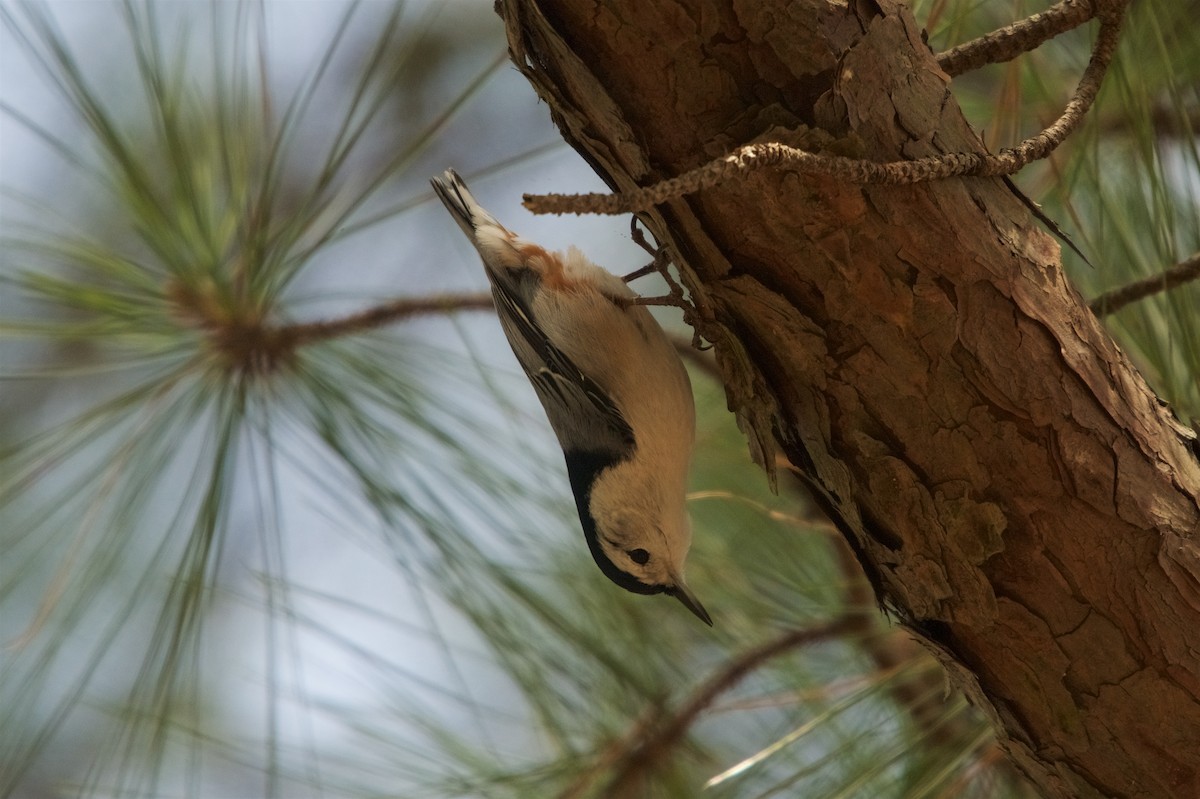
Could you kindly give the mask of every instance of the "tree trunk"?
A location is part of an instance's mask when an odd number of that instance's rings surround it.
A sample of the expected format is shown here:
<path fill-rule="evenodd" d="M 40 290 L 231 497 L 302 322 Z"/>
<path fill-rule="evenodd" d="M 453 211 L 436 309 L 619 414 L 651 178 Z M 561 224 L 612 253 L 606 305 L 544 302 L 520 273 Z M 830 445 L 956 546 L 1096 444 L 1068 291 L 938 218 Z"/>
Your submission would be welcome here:
<path fill-rule="evenodd" d="M 772 464 L 776 447 L 798 468 L 859 555 L 883 600 L 936 651 L 957 682 L 990 717 L 1013 760 L 1050 796 L 1200 797 L 1200 467 L 1194 446 L 1064 278 L 1057 247 L 1002 179 L 970 178 L 899 187 L 848 185 L 782 168 L 738 176 L 713 189 L 666 203 L 642 217 L 676 257 L 699 308 L 699 329 L 716 347 L 730 402 L 762 461 Z M 626 190 L 680 174 L 744 144 L 767 140 L 880 162 L 982 150 L 907 8 L 886 0 L 606 0 L 500 0 L 515 61 L 544 98 L 565 136 L 615 189 Z"/>

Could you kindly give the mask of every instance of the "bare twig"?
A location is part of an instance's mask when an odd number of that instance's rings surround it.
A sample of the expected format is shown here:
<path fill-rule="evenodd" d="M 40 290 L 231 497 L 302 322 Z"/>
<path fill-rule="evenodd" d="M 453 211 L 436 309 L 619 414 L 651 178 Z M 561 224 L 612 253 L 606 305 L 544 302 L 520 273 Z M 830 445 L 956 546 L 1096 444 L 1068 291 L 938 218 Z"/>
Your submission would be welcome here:
<path fill-rule="evenodd" d="M 1132 109 L 1116 110 L 1112 115 L 1098 119 L 1097 123 L 1104 134 L 1132 135 L 1139 134 L 1147 126 L 1159 140 L 1179 139 L 1190 141 L 1195 138 L 1200 128 L 1200 108 L 1195 107 L 1175 108 L 1159 105 L 1152 108 L 1147 115 L 1139 115 L 1134 118 Z"/>
<path fill-rule="evenodd" d="M 628 756 L 628 752 L 636 750 L 640 742 L 653 727 L 657 716 L 662 711 L 660 706 L 652 704 L 625 734 L 609 743 L 575 778 L 564 790 L 557 794 L 556 799 L 574 799 L 586 795 L 597 779 L 610 768 Z"/>
<path fill-rule="evenodd" d="M 622 194 L 524 195 L 524 206 L 538 214 L 591 213 L 611 215 L 644 211 L 660 203 L 729 181 L 757 169 L 786 165 L 803 173 L 825 175 L 848 183 L 889 185 L 912 184 L 961 176 L 989 176 L 1014 174 L 1027 164 L 1046 157 L 1076 129 L 1091 106 L 1117 47 L 1127 0 L 1110 0 L 1100 7 L 1101 26 L 1089 62 L 1072 97 L 1060 117 L 1040 133 L 998 153 L 951 153 L 914 160 L 884 163 L 818 154 L 775 142 L 748 145 L 679 176 Z"/>
<path fill-rule="evenodd" d="M 299 348 L 306 345 L 354 334 L 419 315 L 493 308 L 491 294 L 454 294 L 398 299 L 338 319 L 279 325 L 270 324 L 262 310 L 248 303 L 238 304 L 221 297 L 214 287 L 173 284 L 167 287 L 166 292 L 181 320 L 204 331 L 210 346 L 224 361 L 227 368 L 248 373 L 268 373 L 292 359 Z"/>
<path fill-rule="evenodd" d="M 1058 119 L 1036 136 L 1030 137 L 1013 148 L 1002 150 L 995 156 L 989 156 L 989 169 L 978 174 L 1013 174 L 1026 164 L 1046 157 L 1079 125 L 1094 101 L 1119 43 L 1124 14 L 1130 0 L 1096 0 L 1101 25 L 1088 64 L 1071 99 Z"/>
<path fill-rule="evenodd" d="M 1088 306 L 1099 317 L 1114 313 L 1129 304 L 1157 293 L 1170 290 L 1190 281 L 1200 278 L 1200 251 L 1158 275 L 1138 281 L 1102 294 L 1091 301 Z"/>
<path fill-rule="evenodd" d="M 998 771 L 1014 789 L 1023 790 L 1025 795 L 1034 796 L 1031 788 L 1016 773 L 997 742 L 993 741 L 964 767 L 954 781 L 944 788 L 935 799 L 950 799 L 964 795 L 968 786 L 973 780 L 987 775 L 989 771 Z"/>
<path fill-rule="evenodd" d="M 358 333 L 420 315 L 443 314 L 460 311 L 491 309 L 494 305 L 491 293 L 435 295 L 415 298 L 401 298 L 370 308 L 358 313 L 336 319 L 286 325 L 267 329 L 268 335 L 277 337 L 284 346 L 297 347 L 320 341 Z"/>
<path fill-rule="evenodd" d="M 805 645 L 842 636 L 853 627 L 853 613 L 820 626 L 790 631 L 733 659 L 695 690 L 689 699 L 672 714 L 651 725 L 646 725 L 646 733 L 629 742 L 621 759 L 621 766 L 603 791 L 604 797 L 619 797 L 629 795 L 638 784 L 681 740 L 700 714 L 712 705 L 717 697 L 732 688 L 750 673 L 771 659 Z"/>
<path fill-rule="evenodd" d="M 937 55 L 938 64 L 948 75 L 957 76 L 989 64 L 1007 61 L 1023 53 L 1031 51 L 1050 39 L 1085 23 L 1097 15 L 1091 0 L 1064 0 L 1051 8 L 959 45 Z"/>

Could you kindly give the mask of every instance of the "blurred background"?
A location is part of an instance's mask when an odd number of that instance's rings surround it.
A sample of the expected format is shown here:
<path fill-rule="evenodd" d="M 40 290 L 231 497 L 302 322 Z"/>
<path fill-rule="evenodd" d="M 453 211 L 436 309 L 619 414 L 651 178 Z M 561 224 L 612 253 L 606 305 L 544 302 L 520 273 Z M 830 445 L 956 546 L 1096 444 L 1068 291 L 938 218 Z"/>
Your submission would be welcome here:
<path fill-rule="evenodd" d="M 1032 795 L 1006 764 L 984 720 L 953 691 L 932 659 L 880 613 L 852 558 L 784 470 L 776 496 L 751 462 L 705 354 L 688 357 L 700 417 L 690 505 L 695 531 L 688 581 L 716 620 L 710 631 L 669 598 L 632 596 L 609 584 L 586 553 L 557 444 L 489 309 L 478 307 L 486 285 L 477 255 L 429 190 L 428 178 L 453 165 L 492 213 L 525 236 L 555 250 L 574 243 L 609 270 L 625 274 L 649 260 L 622 217 L 533 217 L 520 206 L 521 193 L 604 191 L 604 185 L 558 136 L 545 107 L 507 60 L 501 21 L 484 2 L 3 2 L 0 20 L 0 796 L 428 796 L 999 797 Z M 1063 256 L 1084 297 L 1157 273 L 1200 249 L 1200 37 L 1196 4 L 1146 0 L 1134 6 L 1120 57 L 1087 124 L 1053 157 L 1016 180 L 1072 237 L 1093 265 Z M 954 80 L 955 96 L 994 150 L 1034 133 L 1058 115 L 1087 61 L 1090 25 L 1017 60 Z M 1200 414 L 1200 295 L 1192 285 L 1132 305 L 1105 320 L 1163 398 L 1188 423 Z M 1041 9 L 1041 4 L 930 0 L 913 4 L 937 51 Z M 685 347 L 691 339 L 676 310 L 654 311 Z M 356 316 L 386 305 L 385 322 Z M 650 277 L 638 291 L 663 293 Z"/>

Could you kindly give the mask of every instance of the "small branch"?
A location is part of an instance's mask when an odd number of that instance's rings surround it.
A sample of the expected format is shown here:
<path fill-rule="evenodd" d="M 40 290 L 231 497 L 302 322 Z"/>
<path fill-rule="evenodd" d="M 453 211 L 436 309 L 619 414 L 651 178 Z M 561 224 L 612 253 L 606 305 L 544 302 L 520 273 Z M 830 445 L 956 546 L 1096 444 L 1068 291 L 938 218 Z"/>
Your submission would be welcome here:
<path fill-rule="evenodd" d="M 575 779 L 562 791 L 556 795 L 556 799 L 576 799 L 587 794 L 600 775 L 616 764 L 629 757 L 629 753 L 637 750 L 640 741 L 653 729 L 656 715 L 662 708 L 654 703 L 641 716 L 622 736 L 609 743 Z"/>
<path fill-rule="evenodd" d="M 1117 47 L 1124 12 L 1129 0 L 1110 0 L 1100 8 L 1101 26 L 1087 67 L 1062 115 L 1042 132 L 996 154 L 982 153 L 952 153 L 915 160 L 881 163 L 866 160 L 816 154 L 776 142 L 747 145 L 684 174 L 622 194 L 524 195 L 523 204 L 537 214 L 591 213 L 612 215 L 645 211 L 661 203 L 733 180 L 753 170 L 786 165 L 802 173 L 825 175 L 847 183 L 885 185 L 913 184 L 959 176 L 992 176 L 1013 174 L 1029 163 L 1046 157 L 1073 132 L 1091 107 Z"/>
<path fill-rule="evenodd" d="M 624 761 L 602 793 L 606 798 L 630 795 L 640 779 L 653 770 L 657 763 L 679 743 L 701 713 L 711 705 L 719 695 L 731 689 L 750 673 L 771 659 L 805 645 L 842 636 L 854 626 L 852 614 L 820 626 L 790 631 L 773 640 L 747 651 L 727 664 L 694 691 L 689 699 L 672 714 L 656 723 L 639 723 L 647 732 L 629 741 L 619 762 Z"/>
<path fill-rule="evenodd" d="M 491 293 L 435 295 L 417 298 L 401 298 L 339 319 L 285 325 L 266 329 L 267 335 L 276 339 L 282 347 L 294 348 L 321 341 L 362 332 L 420 315 L 449 313 L 461 311 L 492 309 L 494 305 Z"/>
<path fill-rule="evenodd" d="M 1099 317 L 1114 313 L 1127 305 L 1157 293 L 1168 291 L 1190 281 L 1200 278 L 1200 252 L 1197 252 L 1182 262 L 1169 268 L 1159 275 L 1135 282 L 1100 295 L 1089 303 L 1089 308 Z"/>
<path fill-rule="evenodd" d="M 998 743 L 992 741 L 980 754 L 972 759 L 961 771 L 954 781 L 944 788 L 935 799 L 951 799 L 962 796 L 967 793 L 967 788 L 974 779 L 986 779 L 989 771 L 999 772 L 1015 791 L 1024 791 L 1021 795 L 1036 796 L 1030 786 L 1015 770 Z"/>
<path fill-rule="evenodd" d="M 1072 97 L 1060 118 L 1041 132 L 1010 149 L 1003 150 L 997 155 L 988 157 L 994 161 L 985 174 L 1013 174 L 1026 164 L 1046 157 L 1076 129 L 1093 103 L 1118 46 L 1125 12 L 1130 0 L 1095 0 L 1101 24 L 1089 61 Z"/>
<path fill-rule="evenodd" d="M 958 45 L 936 56 L 939 66 L 950 76 L 957 76 L 989 64 L 1007 61 L 1021 54 L 1035 49 L 1046 41 L 1085 23 L 1096 16 L 1091 0 L 1064 0 L 1051 8 L 967 42 Z"/>
<path fill-rule="evenodd" d="M 1146 125 L 1159 140 L 1181 139 L 1190 142 L 1200 130 L 1200 108 L 1195 107 L 1183 108 L 1173 108 L 1161 105 L 1152 108 L 1147 116 L 1139 116 L 1135 119 L 1125 111 L 1115 112 L 1108 116 L 1100 118 L 1097 123 L 1104 134 L 1139 135 Z"/>
<path fill-rule="evenodd" d="M 342 318 L 302 323 L 275 325 L 269 324 L 260 308 L 249 303 L 237 303 L 222 295 L 215 285 L 203 284 L 196 286 L 172 283 L 165 290 L 181 321 L 205 331 L 211 349 L 222 358 L 229 369 L 249 373 L 269 373 L 290 360 L 302 346 L 368 330 L 418 315 L 493 308 L 491 294 L 453 294 L 397 299 Z"/>

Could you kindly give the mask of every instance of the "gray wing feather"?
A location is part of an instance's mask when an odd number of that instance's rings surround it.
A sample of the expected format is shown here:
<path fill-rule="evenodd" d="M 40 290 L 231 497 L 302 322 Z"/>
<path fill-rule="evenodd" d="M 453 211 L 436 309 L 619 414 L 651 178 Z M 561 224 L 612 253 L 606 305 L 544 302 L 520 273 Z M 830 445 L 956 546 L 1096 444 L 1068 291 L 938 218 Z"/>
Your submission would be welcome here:
<path fill-rule="evenodd" d="M 635 445 L 632 429 L 606 393 L 563 352 L 547 338 L 532 311 L 533 298 L 539 289 L 540 278 L 529 268 L 493 268 L 485 258 L 484 263 L 504 332 L 516 356 L 537 394 L 564 451 L 583 451 L 608 454 L 620 458 L 631 452 Z M 431 181 L 435 192 L 463 230 L 478 248 L 476 233 L 481 226 L 489 225 L 507 230 L 480 206 L 458 174 L 448 169 L 444 175 Z"/>
<path fill-rule="evenodd" d="M 564 451 L 580 450 L 624 454 L 632 450 L 635 444 L 632 429 L 606 393 L 561 350 L 548 340 L 534 318 L 526 298 L 531 296 L 538 279 L 531 270 L 511 269 L 501 276 L 488 269 L 502 326 L 516 356 L 539 397 Z"/>

